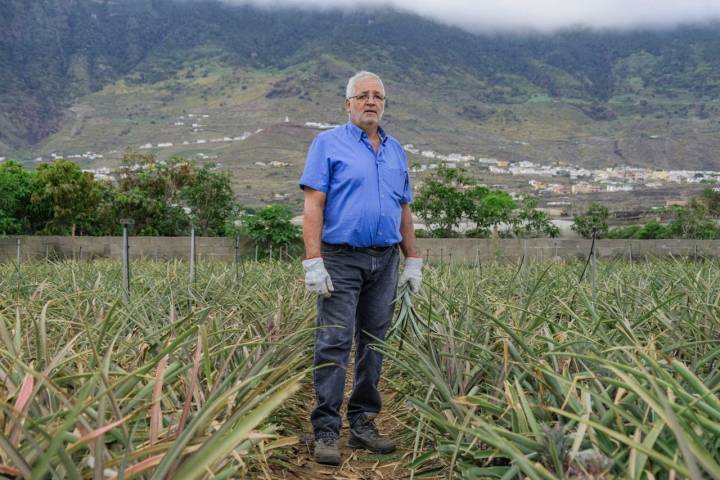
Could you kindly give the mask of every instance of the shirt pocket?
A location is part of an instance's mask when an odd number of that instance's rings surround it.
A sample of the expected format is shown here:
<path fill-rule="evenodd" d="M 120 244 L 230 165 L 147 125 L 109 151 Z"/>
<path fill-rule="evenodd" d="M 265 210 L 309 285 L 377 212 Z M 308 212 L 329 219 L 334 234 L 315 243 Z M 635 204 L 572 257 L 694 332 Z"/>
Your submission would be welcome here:
<path fill-rule="evenodd" d="M 383 186 L 388 192 L 392 194 L 393 198 L 399 199 L 402 198 L 406 183 L 407 172 L 403 169 L 385 167 L 380 169 L 381 178 L 381 182 Z"/>

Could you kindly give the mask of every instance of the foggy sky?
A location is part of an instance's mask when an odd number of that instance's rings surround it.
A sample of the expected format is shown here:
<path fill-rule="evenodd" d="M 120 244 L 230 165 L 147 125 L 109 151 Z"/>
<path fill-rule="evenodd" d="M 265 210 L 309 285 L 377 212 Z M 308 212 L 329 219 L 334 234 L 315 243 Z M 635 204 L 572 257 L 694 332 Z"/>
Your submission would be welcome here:
<path fill-rule="evenodd" d="M 625 30 L 639 28 L 645 29 L 666 28 L 684 24 L 692 24 L 720 20 L 720 0 L 415 0 L 366 0 L 362 2 L 355 0 L 223 0 L 227 3 L 246 4 L 268 8 L 295 7 L 326 10 L 336 8 L 347 10 L 368 10 L 374 7 L 388 7 L 417 14 L 436 21 L 475 32 L 530 31 L 552 32 L 560 29 L 580 27 L 599 29 L 614 29 Z"/>

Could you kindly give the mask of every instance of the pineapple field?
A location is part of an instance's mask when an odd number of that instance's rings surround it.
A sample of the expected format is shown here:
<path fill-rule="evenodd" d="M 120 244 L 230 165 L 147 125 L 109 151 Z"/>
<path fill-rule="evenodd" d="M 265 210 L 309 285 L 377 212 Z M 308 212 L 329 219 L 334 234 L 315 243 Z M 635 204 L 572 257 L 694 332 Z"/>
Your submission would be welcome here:
<path fill-rule="evenodd" d="M 427 265 L 422 293 L 398 292 L 396 317 L 388 339 L 376 345 L 385 355 L 382 385 L 384 407 L 377 423 L 397 440 L 401 448 L 389 456 L 345 449 L 346 431 L 342 431 L 343 462 L 337 469 L 313 463 L 309 413 L 313 405 L 312 378 L 315 302 L 305 291 L 299 261 L 266 260 L 235 265 L 204 261 L 191 272 L 186 261 L 133 261 L 131 291 L 125 296 L 121 263 L 114 260 L 2 263 L 0 271 L 0 475 L 11 478 L 130 479 L 200 478 L 493 479 L 720 479 L 720 263 L 716 260 L 659 259 L 645 262 L 601 261 L 591 283 L 583 261 Z"/>

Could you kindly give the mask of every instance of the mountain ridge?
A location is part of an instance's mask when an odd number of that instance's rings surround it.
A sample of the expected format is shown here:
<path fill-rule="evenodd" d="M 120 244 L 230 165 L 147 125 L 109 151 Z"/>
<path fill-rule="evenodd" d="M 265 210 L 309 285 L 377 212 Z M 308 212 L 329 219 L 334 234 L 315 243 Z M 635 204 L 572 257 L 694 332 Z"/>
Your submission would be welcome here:
<path fill-rule="evenodd" d="M 263 10 L 208 1 L 132 0 L 123 1 L 47 0 L 27 7 L 19 0 L 2 0 L 6 15 L 0 22 L 0 103 L 0 156 L 47 157 L 51 152 L 124 150 L 168 138 L 179 144 L 210 135 L 233 135 L 282 122 L 286 115 L 301 124 L 307 121 L 343 122 L 341 107 L 345 81 L 354 71 L 364 68 L 379 72 L 387 82 L 389 103 L 385 121 L 402 141 L 433 149 L 544 163 L 564 162 L 596 167 L 615 164 L 720 169 L 720 135 L 720 30 L 717 26 L 681 27 L 671 31 L 603 32 L 572 30 L 550 35 L 476 35 L 415 16 L 390 10 L 366 12 L 313 12 L 302 10 Z M 210 113 L 213 122 L 197 131 L 176 128 L 184 111 Z M 301 161 L 305 138 L 286 138 L 285 157 Z M 252 164 L 252 158 L 238 157 L 242 149 L 216 146 L 227 161 Z M 261 162 L 272 159 L 259 153 Z"/>

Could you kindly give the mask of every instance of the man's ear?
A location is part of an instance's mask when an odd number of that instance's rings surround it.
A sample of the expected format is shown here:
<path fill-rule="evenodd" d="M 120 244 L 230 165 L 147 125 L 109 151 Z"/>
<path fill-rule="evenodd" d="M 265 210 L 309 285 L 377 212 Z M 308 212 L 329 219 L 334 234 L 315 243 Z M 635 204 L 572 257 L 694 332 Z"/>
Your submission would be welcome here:
<path fill-rule="evenodd" d="M 349 99 L 345 99 L 344 104 L 344 109 L 346 113 L 350 113 L 350 101 Z"/>

